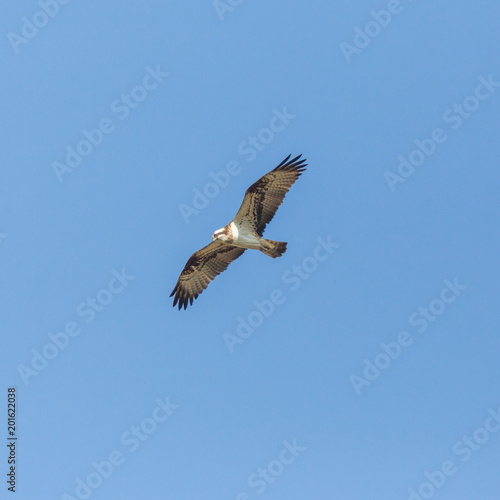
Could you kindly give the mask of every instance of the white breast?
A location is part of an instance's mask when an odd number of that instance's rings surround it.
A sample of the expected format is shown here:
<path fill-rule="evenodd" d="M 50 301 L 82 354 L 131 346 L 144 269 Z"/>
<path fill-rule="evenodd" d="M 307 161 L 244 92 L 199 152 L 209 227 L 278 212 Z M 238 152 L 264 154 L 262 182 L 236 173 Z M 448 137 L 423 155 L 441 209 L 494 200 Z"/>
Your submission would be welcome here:
<path fill-rule="evenodd" d="M 238 228 L 234 222 L 231 222 L 230 225 L 231 230 L 232 234 L 233 240 L 236 241 L 239 239 L 239 232 Z"/>
<path fill-rule="evenodd" d="M 251 233 L 245 232 L 243 227 L 239 227 L 232 221 L 230 225 L 233 237 L 233 241 L 237 246 L 241 246 L 245 248 L 260 248 L 260 242 L 258 237 Z"/>

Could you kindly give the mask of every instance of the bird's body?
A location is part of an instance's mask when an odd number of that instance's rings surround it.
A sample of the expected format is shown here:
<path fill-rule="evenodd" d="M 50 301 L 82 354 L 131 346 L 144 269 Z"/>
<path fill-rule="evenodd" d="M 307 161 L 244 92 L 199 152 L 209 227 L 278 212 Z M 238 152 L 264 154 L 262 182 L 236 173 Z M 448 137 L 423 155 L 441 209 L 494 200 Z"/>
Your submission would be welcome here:
<path fill-rule="evenodd" d="M 186 264 L 171 295 L 175 294 L 173 306 L 177 304 L 180 309 L 192 303 L 216 276 L 226 269 L 229 264 L 244 253 L 248 249 L 259 250 L 274 258 L 280 257 L 286 252 L 287 243 L 264 239 L 262 236 L 267 224 L 271 221 L 289 189 L 305 169 L 305 160 L 299 160 L 300 156 L 289 161 L 289 155 L 280 165 L 257 181 L 247 190 L 242 204 L 234 219 L 229 224 L 213 233 L 212 243 L 193 254 Z"/>
<path fill-rule="evenodd" d="M 282 242 L 275 242 L 271 240 L 267 240 L 261 237 L 246 224 L 243 221 L 238 224 L 233 221 L 226 226 L 214 232 L 213 239 L 214 241 L 219 240 L 236 247 L 259 250 L 273 257 L 281 256 L 286 250 L 286 243 Z M 284 249 L 278 256 L 272 251 L 276 246 L 279 247 L 284 245 Z"/>

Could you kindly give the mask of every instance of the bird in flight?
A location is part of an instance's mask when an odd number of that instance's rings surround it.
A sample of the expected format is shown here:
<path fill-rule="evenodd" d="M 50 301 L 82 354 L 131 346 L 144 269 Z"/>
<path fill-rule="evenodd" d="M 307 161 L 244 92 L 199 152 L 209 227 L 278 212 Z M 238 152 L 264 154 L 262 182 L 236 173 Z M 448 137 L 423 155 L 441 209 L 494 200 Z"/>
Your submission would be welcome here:
<path fill-rule="evenodd" d="M 269 240 L 262 237 L 267 224 L 272 220 L 276 212 L 283 201 L 286 194 L 305 169 L 305 159 L 300 160 L 302 154 L 290 160 L 290 155 L 274 169 L 262 177 L 247 189 L 241 206 L 235 217 L 229 224 L 213 233 L 212 242 L 192 255 L 187 262 L 170 297 L 175 295 L 173 305 L 186 309 L 207 287 L 212 280 L 227 268 L 229 264 L 242 255 L 246 249 L 256 249 L 274 258 L 281 257 L 286 251 L 288 243 Z"/>

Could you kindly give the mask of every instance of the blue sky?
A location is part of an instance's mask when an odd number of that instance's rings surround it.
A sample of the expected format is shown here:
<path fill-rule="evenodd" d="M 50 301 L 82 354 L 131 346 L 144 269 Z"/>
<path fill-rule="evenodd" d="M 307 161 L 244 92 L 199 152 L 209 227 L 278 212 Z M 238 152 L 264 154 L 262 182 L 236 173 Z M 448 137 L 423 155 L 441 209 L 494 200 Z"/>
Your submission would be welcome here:
<path fill-rule="evenodd" d="M 28 0 L 4 4 L 1 19 L 3 73 L 0 97 L 3 164 L 0 197 L 1 318 L 3 345 L 0 356 L 4 408 L 9 388 L 16 388 L 16 490 L 18 499 L 326 499 L 497 499 L 500 483 L 497 464 L 500 447 L 500 353 L 498 299 L 499 210 L 500 6 L 490 2 L 369 1 L 345 2 L 212 2 Z M 309 165 L 266 230 L 266 237 L 288 242 L 288 252 L 278 260 L 250 250 L 221 274 L 186 312 L 174 309 L 169 295 L 187 259 L 235 216 L 246 188 L 291 154 L 305 156 Z M 9 447 L 4 446 L 1 471 L 7 475 Z M 7 482 L 2 482 L 1 497 L 8 497 Z"/>

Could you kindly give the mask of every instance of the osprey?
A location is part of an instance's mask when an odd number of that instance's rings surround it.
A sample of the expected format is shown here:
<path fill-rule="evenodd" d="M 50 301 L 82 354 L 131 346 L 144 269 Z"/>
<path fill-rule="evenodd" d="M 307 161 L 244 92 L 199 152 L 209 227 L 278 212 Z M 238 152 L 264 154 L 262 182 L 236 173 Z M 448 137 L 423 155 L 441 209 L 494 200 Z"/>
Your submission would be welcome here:
<path fill-rule="evenodd" d="M 267 224 L 272 220 L 277 210 L 282 203 L 286 194 L 304 170 L 307 165 L 300 155 L 290 161 L 290 154 L 283 162 L 248 188 L 241 206 L 235 217 L 228 225 L 214 232 L 211 243 L 192 255 L 185 266 L 170 297 L 175 294 L 173 305 L 186 309 L 207 287 L 210 282 L 248 249 L 256 249 L 274 258 L 281 257 L 286 251 L 288 243 L 264 239 L 262 236 Z"/>

